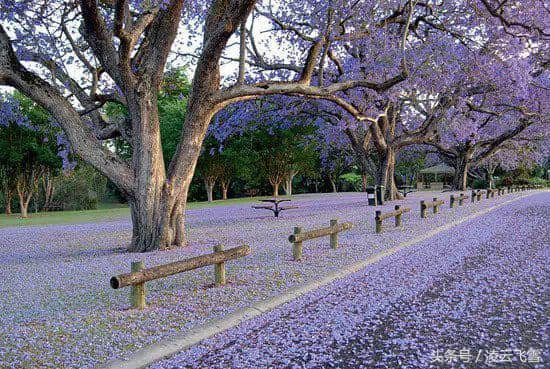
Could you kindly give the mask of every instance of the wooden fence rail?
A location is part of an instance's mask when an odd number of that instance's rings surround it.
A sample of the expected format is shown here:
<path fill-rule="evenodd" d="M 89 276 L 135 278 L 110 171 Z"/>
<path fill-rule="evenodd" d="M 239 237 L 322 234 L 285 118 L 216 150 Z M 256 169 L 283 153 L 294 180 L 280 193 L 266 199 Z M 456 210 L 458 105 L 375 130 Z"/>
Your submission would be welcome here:
<path fill-rule="evenodd" d="M 469 198 L 469 196 L 465 195 L 462 192 L 460 195 L 455 197 L 455 195 L 450 195 L 450 204 L 449 202 L 450 208 L 453 208 L 457 200 L 460 207 L 461 206 L 463 205 L 463 201 Z"/>
<path fill-rule="evenodd" d="M 439 206 L 444 204 L 444 200 L 438 200 L 437 198 L 433 198 L 433 202 L 427 202 L 423 200 L 421 200 L 420 205 L 420 214 L 421 218 L 426 218 L 427 214 L 426 213 L 428 208 L 433 208 L 433 213 L 437 215 Z"/>
<path fill-rule="evenodd" d="M 338 248 L 338 233 L 352 228 L 354 223 L 348 222 L 340 223 L 335 219 L 330 220 L 330 226 L 305 232 L 302 232 L 302 227 L 294 227 L 294 234 L 290 235 L 288 239 L 293 245 L 293 260 L 298 261 L 302 259 L 303 248 L 302 243 L 304 241 L 330 235 L 330 245 L 332 249 Z"/>
<path fill-rule="evenodd" d="M 210 265 L 215 265 L 215 285 L 220 286 L 225 285 L 226 281 L 225 274 L 225 262 L 249 255 L 251 251 L 250 247 L 246 245 L 229 249 L 224 251 L 222 245 L 216 245 L 214 248 L 214 253 L 203 255 L 150 268 L 145 268 L 142 261 L 131 263 L 131 272 L 114 276 L 110 280 L 110 284 L 113 289 L 118 289 L 132 285 L 131 298 L 132 307 L 143 309 L 146 305 L 146 301 L 145 282 L 192 270 Z"/>
<path fill-rule="evenodd" d="M 393 212 L 389 212 L 384 214 L 380 211 L 375 211 L 375 222 L 376 226 L 375 227 L 376 233 L 381 233 L 382 229 L 382 221 L 388 218 L 395 217 L 395 227 L 399 227 L 402 226 L 402 215 L 406 212 L 408 212 L 412 209 L 408 208 L 403 208 L 399 205 L 395 205 L 395 209 Z"/>

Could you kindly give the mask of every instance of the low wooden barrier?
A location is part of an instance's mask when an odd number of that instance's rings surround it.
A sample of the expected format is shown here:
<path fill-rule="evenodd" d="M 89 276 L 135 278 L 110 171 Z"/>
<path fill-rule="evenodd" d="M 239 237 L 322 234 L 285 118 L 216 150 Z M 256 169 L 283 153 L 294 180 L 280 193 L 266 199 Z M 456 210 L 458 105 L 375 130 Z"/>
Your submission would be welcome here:
<path fill-rule="evenodd" d="M 412 209 L 408 208 L 403 208 L 399 205 L 395 205 L 395 211 L 383 214 L 381 211 L 375 211 L 375 225 L 376 223 L 375 229 L 376 233 L 381 233 L 382 229 L 382 221 L 388 218 L 395 217 L 395 227 L 399 227 L 402 226 L 402 215 L 406 212 L 408 212 Z"/>
<path fill-rule="evenodd" d="M 420 205 L 420 214 L 421 218 L 426 218 L 426 212 L 428 208 L 433 208 L 433 213 L 436 214 L 438 213 L 438 208 L 439 206 L 444 204 L 444 200 L 438 200 L 437 198 L 433 198 L 433 202 L 427 202 L 423 200 L 421 200 Z"/>
<path fill-rule="evenodd" d="M 486 192 L 486 197 L 487 199 L 492 198 L 494 198 L 494 195 L 496 190 L 494 189 L 487 189 Z"/>
<path fill-rule="evenodd" d="M 302 243 L 304 241 L 326 236 L 330 236 L 330 246 L 333 250 L 338 248 L 338 233 L 352 228 L 354 224 L 350 222 L 338 223 L 337 219 L 330 220 L 330 226 L 305 232 L 302 232 L 302 227 L 294 227 L 294 233 L 287 238 L 293 245 L 293 260 L 298 261 L 302 259 L 303 248 Z"/>
<path fill-rule="evenodd" d="M 215 265 L 215 286 L 221 286 L 226 284 L 225 265 L 227 261 L 243 257 L 249 255 L 251 251 L 250 247 L 246 245 L 229 249 L 224 251 L 222 245 L 216 245 L 214 248 L 214 253 L 203 255 L 150 268 L 145 268 L 143 261 L 132 262 L 131 267 L 131 272 L 114 276 L 110 280 L 110 284 L 113 289 L 117 289 L 129 286 L 132 286 L 131 295 L 131 301 L 132 307 L 142 309 L 146 307 L 146 297 L 145 282 L 192 270 L 210 265 Z"/>
<path fill-rule="evenodd" d="M 463 205 L 463 201 L 469 198 L 469 196 L 465 195 L 462 192 L 459 196 L 455 197 L 454 195 L 450 195 L 450 204 L 449 202 L 450 208 L 453 208 L 457 200 L 460 207 L 461 206 Z"/>

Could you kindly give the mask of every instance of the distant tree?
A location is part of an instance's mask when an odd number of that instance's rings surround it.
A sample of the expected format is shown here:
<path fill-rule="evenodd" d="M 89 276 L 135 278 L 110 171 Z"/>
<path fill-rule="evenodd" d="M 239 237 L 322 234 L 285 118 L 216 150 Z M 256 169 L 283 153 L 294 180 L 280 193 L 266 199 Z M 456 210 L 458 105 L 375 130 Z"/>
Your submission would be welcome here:
<path fill-rule="evenodd" d="M 228 191 L 231 185 L 231 184 L 237 173 L 237 167 L 240 161 L 238 157 L 242 154 L 233 146 L 231 141 L 228 146 L 225 146 L 223 150 L 220 154 L 220 167 L 219 180 L 222 192 L 222 199 L 227 201 L 228 195 Z"/>
<path fill-rule="evenodd" d="M 292 179 L 300 172 L 306 174 L 313 169 L 316 155 L 310 135 L 312 134 L 313 127 L 301 126 L 294 126 L 287 129 L 267 129 L 262 127 L 253 132 L 251 136 L 251 151 L 253 151 L 251 157 L 255 159 L 255 164 L 264 178 L 268 180 L 273 189 L 273 196 L 279 196 L 279 187 L 284 182 L 285 191 L 288 195 L 292 195 Z"/>
<path fill-rule="evenodd" d="M 396 159 L 395 172 L 397 177 L 401 177 L 401 182 L 404 184 L 413 184 L 418 174 L 418 172 L 426 166 L 426 150 L 421 147 L 410 146 L 410 147 L 400 152 Z"/>
<path fill-rule="evenodd" d="M 13 197 L 16 192 L 15 187 L 14 174 L 10 172 L 10 167 L 6 165 L 0 165 L 0 187 L 2 191 L 4 198 L 4 203 L 5 211 L 6 215 L 12 215 L 12 203 Z"/>
<path fill-rule="evenodd" d="M 319 144 L 322 148 L 320 157 L 322 174 L 329 180 L 334 193 L 338 192 L 338 180 L 350 166 L 353 156 L 349 148 L 338 146 L 330 143 Z"/>
<path fill-rule="evenodd" d="M 221 156 L 219 152 L 216 148 L 216 142 L 212 139 L 206 139 L 203 151 L 199 157 L 197 164 L 197 168 L 196 173 L 202 180 L 206 189 L 208 202 L 213 202 L 213 191 L 216 183 L 223 171 L 223 168 Z"/>
<path fill-rule="evenodd" d="M 0 164 L 3 174 L 3 185 L 7 194 L 6 203 L 11 206 L 11 191 L 15 190 L 19 200 L 20 211 L 23 218 L 28 217 L 28 207 L 31 199 L 38 188 L 40 180 L 46 175 L 56 175 L 62 167 L 62 158 L 58 155 L 61 150 L 57 140 L 57 135 L 59 131 L 52 127 L 49 115 L 35 103 L 19 94 L 11 96 L 4 96 L 0 102 L 2 113 L 0 119 Z"/>

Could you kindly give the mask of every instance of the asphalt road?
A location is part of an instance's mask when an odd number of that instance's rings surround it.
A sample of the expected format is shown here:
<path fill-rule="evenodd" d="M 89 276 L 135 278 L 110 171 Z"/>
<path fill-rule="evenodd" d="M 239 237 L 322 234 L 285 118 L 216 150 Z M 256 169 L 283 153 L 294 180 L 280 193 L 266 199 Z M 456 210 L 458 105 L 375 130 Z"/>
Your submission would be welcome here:
<path fill-rule="evenodd" d="M 331 284 L 264 315 L 205 341 L 201 344 L 156 364 L 152 368 L 430 368 L 550 368 L 549 342 L 550 228 L 550 192 L 545 192 L 519 200 L 389 256 L 355 274 Z"/>

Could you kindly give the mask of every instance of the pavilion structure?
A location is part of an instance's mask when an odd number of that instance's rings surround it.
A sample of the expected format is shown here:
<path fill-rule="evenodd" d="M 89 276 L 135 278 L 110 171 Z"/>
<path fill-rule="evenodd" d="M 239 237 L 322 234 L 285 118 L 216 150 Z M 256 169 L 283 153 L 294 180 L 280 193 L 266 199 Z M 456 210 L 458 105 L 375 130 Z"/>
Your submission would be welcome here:
<path fill-rule="evenodd" d="M 416 187 L 418 189 L 442 190 L 452 183 L 452 181 L 454 174 L 454 168 L 447 165 L 441 162 L 440 164 L 420 170 Z"/>

